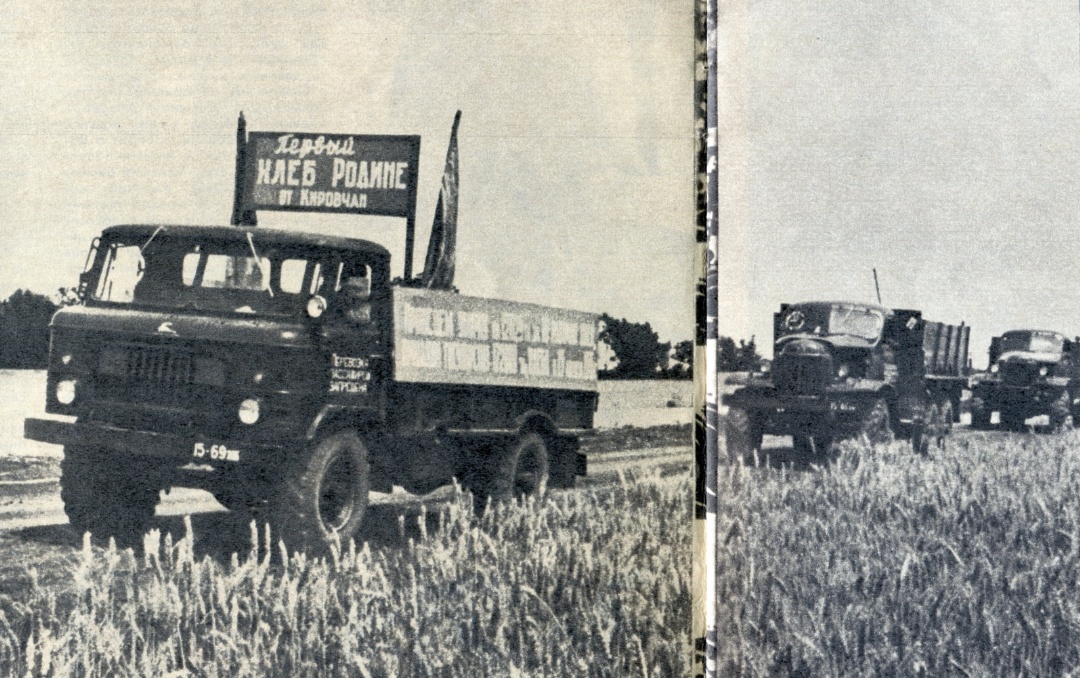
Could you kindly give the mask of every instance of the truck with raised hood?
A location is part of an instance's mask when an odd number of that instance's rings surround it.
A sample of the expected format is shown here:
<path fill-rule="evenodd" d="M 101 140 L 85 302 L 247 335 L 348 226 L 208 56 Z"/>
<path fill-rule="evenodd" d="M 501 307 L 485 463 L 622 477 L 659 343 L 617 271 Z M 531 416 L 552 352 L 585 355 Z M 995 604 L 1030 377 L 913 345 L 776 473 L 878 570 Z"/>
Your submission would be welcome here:
<path fill-rule="evenodd" d="M 76 530 L 136 540 L 149 525 L 161 490 L 176 486 L 207 489 L 228 509 L 254 512 L 290 545 L 318 551 L 354 535 L 364 518 L 370 491 L 390 492 L 395 485 L 419 495 L 456 480 L 481 498 L 515 497 L 571 485 L 586 471 L 577 436 L 592 427 L 596 404 L 598 318 L 592 313 L 462 295 L 452 288 L 456 190 L 456 121 L 424 274 L 392 280 L 390 251 L 364 239 L 254 227 L 250 210 L 237 198 L 241 223 L 229 226 L 123 225 L 106 228 L 93 245 L 80 284 L 82 303 L 58 311 L 52 320 L 46 401 L 48 417 L 26 419 L 25 437 L 64 446 L 61 487 L 65 511 Z M 351 209 L 377 196 L 351 197 Z"/>
<path fill-rule="evenodd" d="M 796 457 L 805 461 L 823 461 L 840 439 L 864 436 L 873 443 L 891 441 L 895 436 L 910 439 L 917 452 L 926 453 L 932 441 L 944 438 L 958 419 L 960 398 L 967 384 L 967 356 L 970 327 L 925 321 L 920 311 L 885 308 L 879 305 L 843 302 L 784 303 L 774 317 L 774 355 L 769 371 L 750 374 L 743 386 L 724 397 L 727 409 L 725 429 L 729 458 L 747 459 L 761 448 L 763 434 L 792 435 Z"/>
<path fill-rule="evenodd" d="M 1060 429 L 1079 413 L 1077 400 L 1080 396 L 1080 345 L 1059 332 L 1039 330 L 1012 330 L 993 338 L 990 345 L 987 371 L 972 376 L 971 425 L 977 429 L 989 429 L 992 425 L 992 414 L 997 411 L 1001 427 L 1011 430 L 1023 430 L 1027 418 L 1047 415 L 1051 429 Z"/>

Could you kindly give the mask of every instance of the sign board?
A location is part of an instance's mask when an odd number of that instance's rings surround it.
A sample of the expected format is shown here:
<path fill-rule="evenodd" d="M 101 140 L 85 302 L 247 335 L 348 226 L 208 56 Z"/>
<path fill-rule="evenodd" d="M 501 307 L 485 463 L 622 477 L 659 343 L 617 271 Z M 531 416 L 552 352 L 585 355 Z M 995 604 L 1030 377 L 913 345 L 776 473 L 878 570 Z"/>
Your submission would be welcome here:
<path fill-rule="evenodd" d="M 247 135 L 243 185 L 243 209 L 248 211 L 265 210 L 308 211 L 405 217 L 412 223 L 415 212 L 420 142 L 420 136 L 359 135 L 271 132 L 252 132 Z"/>
<path fill-rule="evenodd" d="M 471 297 L 444 291 L 396 287 L 392 290 L 394 319 L 394 380 L 400 382 L 552 388 L 586 391 L 597 390 L 598 320 L 595 314 L 530 304 Z"/>

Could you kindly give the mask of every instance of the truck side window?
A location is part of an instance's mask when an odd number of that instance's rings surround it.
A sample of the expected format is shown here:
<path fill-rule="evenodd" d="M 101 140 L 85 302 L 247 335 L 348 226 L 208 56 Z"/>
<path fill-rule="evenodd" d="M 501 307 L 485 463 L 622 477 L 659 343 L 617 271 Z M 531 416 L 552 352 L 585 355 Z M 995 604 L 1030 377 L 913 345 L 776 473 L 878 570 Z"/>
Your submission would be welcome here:
<path fill-rule="evenodd" d="M 337 296 L 342 313 L 345 318 L 356 323 L 368 323 L 371 319 L 371 281 L 370 268 L 365 265 L 359 265 L 342 272 Z"/>
<path fill-rule="evenodd" d="M 308 263 L 305 259 L 287 259 L 280 262 L 280 280 L 279 285 L 280 291 L 290 294 L 298 294 L 303 288 L 304 277 Z"/>

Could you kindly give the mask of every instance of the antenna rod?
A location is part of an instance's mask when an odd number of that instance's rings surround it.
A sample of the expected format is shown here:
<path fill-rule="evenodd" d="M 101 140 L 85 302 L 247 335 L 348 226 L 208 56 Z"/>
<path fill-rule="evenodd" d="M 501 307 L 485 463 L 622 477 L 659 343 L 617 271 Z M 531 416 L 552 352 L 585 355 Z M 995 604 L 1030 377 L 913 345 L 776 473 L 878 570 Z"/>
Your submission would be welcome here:
<path fill-rule="evenodd" d="M 878 281 L 878 277 L 876 272 L 876 268 L 872 268 L 873 275 L 874 279 L 875 289 L 877 297 L 877 301 L 879 305 L 882 303 Z"/>

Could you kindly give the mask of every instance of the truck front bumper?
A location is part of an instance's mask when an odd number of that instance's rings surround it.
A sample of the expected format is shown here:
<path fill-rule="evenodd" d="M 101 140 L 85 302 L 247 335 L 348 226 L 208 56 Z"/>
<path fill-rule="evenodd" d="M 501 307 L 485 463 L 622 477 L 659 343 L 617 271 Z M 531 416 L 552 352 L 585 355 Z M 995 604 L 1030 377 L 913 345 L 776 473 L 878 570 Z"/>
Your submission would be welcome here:
<path fill-rule="evenodd" d="M 823 429 L 844 430 L 856 427 L 873 396 L 873 392 L 830 392 L 812 395 L 797 395 L 779 394 L 773 389 L 741 389 L 723 398 L 723 403 L 730 407 L 739 407 L 756 413 L 761 419 L 764 433 L 775 435 L 795 435 L 811 433 Z"/>
<path fill-rule="evenodd" d="M 123 428 L 111 425 L 81 422 L 69 422 L 49 419 L 27 418 L 24 422 L 24 438 L 59 445 L 95 447 L 123 454 L 156 458 L 173 462 L 179 465 L 190 463 L 226 468 L 275 457 L 284 449 L 280 446 L 194 436 L 187 436 Z"/>

